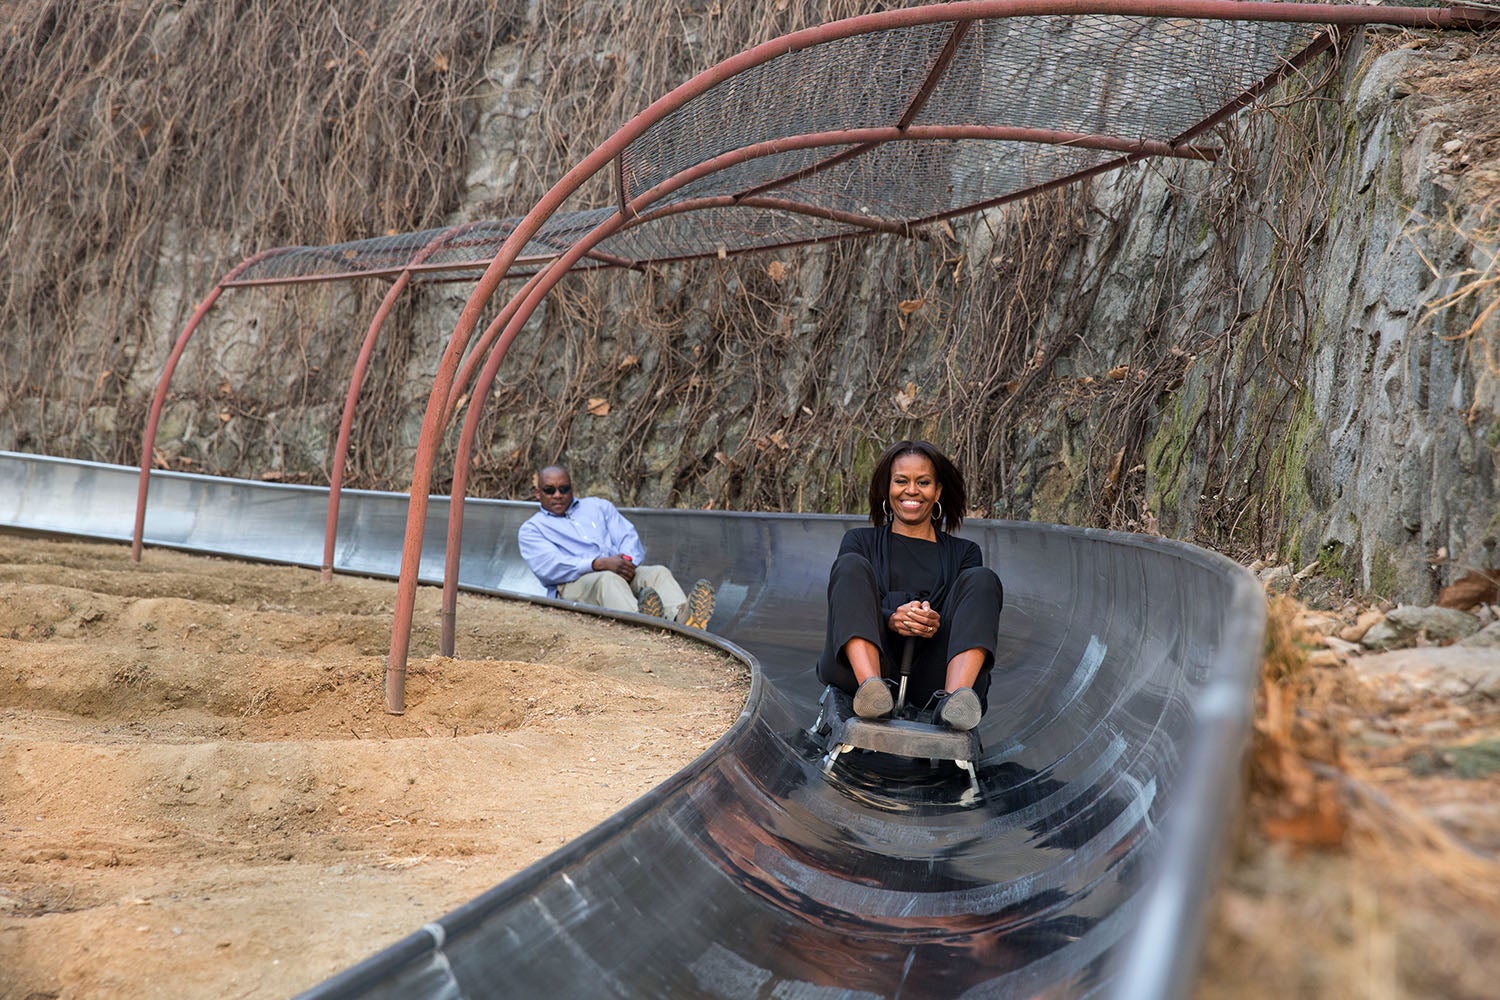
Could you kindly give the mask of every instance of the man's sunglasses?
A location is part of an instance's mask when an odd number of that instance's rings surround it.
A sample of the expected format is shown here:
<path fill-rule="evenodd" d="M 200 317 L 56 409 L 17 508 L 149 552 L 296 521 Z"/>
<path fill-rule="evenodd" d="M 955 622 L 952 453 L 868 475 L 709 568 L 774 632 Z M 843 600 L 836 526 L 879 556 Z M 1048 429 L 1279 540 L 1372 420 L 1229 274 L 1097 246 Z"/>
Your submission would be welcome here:
<path fill-rule="evenodd" d="M 566 495 L 572 493 L 573 488 L 571 484 L 564 484 L 562 485 L 545 485 L 539 487 L 540 491 L 546 495 L 550 496 L 560 493 Z"/>

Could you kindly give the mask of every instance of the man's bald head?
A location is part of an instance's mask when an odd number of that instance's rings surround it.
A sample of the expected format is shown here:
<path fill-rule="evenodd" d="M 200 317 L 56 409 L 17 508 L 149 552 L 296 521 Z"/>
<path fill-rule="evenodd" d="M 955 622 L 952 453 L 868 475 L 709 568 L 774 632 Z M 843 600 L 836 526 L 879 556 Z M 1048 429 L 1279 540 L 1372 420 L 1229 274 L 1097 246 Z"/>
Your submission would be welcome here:
<path fill-rule="evenodd" d="M 573 490 L 570 475 L 564 466 L 555 464 L 540 469 L 537 474 L 536 498 L 541 507 L 549 513 L 560 516 L 566 514 L 574 499 Z"/>

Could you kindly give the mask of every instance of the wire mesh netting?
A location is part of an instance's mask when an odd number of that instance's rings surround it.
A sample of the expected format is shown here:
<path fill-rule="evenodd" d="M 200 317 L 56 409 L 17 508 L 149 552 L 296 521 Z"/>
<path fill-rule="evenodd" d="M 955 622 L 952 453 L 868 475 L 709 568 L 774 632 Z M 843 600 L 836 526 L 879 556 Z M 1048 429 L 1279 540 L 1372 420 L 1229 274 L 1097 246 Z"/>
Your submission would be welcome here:
<path fill-rule="evenodd" d="M 575 269 L 691 259 L 912 227 L 1009 200 L 1144 156 L 1171 154 L 1174 148 L 1290 71 L 1328 29 L 1322 7 L 1307 9 L 1308 22 L 1094 14 L 946 19 L 831 37 L 816 36 L 716 81 L 645 128 L 618 156 L 615 204 L 553 214 L 522 249 L 507 276 L 528 277 L 629 205 L 630 221 L 575 265 Z M 270 251 L 244 269 L 231 285 L 412 273 L 416 281 L 474 279 L 522 220 L 512 218 L 318 247 L 293 247 Z"/>

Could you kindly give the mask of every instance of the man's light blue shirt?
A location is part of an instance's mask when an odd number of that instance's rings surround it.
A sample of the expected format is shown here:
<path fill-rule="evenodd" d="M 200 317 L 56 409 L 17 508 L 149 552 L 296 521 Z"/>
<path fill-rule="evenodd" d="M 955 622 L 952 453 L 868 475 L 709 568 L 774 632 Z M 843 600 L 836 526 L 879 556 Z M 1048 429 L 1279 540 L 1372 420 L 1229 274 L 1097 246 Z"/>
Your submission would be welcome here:
<path fill-rule="evenodd" d="M 628 555 L 637 566 L 643 565 L 645 553 L 637 533 L 632 524 L 607 500 L 594 497 L 576 497 L 564 515 L 554 515 L 543 508 L 522 524 L 518 532 L 519 552 L 534 575 L 546 586 L 548 597 L 556 597 L 558 587 L 591 572 L 593 560 L 601 556 Z"/>

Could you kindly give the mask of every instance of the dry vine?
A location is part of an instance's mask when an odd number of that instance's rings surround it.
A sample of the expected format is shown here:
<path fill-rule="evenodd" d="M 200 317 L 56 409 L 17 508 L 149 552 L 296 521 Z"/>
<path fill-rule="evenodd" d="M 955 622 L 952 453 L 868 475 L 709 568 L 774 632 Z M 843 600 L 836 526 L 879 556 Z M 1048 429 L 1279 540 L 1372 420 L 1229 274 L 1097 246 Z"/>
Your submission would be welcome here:
<path fill-rule="evenodd" d="M 6 5 L 0 65 L 7 92 L 0 108 L 0 217 L 6 227 L 0 258 L 7 280 L 0 296 L 0 406 L 13 447 L 128 462 L 167 346 L 154 331 L 180 328 L 192 306 L 235 261 L 255 250 L 290 243 L 324 243 L 428 226 L 458 206 L 476 85 L 495 42 L 525 27 L 520 17 L 471 1 L 224 4 L 198 0 L 172 5 L 136 0 L 81 4 L 54 0 L 23 0 Z M 281 408 L 338 397 L 352 357 L 347 330 L 332 329 L 289 350 L 273 314 L 256 329 L 245 319 L 240 330 L 269 386 L 231 385 L 236 401 L 260 419 Z M 194 391 L 203 397 L 223 397 L 218 378 L 205 378 Z M 281 395 L 306 387 L 307 400 Z"/>
<path fill-rule="evenodd" d="M 1085 185 L 1030 200 L 915 240 L 851 243 L 567 280 L 514 347 L 486 406 L 471 491 L 524 497 L 535 464 L 565 457 L 585 484 L 628 502 L 760 509 L 859 510 L 867 472 L 883 442 L 906 435 L 937 439 L 969 470 L 977 513 L 1188 533 L 1211 545 L 1262 548 L 1282 535 L 1277 446 L 1292 418 L 1309 341 L 1302 272 L 1320 236 L 1321 178 L 1339 147 L 1319 114 L 1298 102 L 1237 119 L 1220 131 L 1221 165 L 1167 172 L 1136 166 L 1115 184 L 1111 210 Z M 10 277 L 0 302 L 0 446 L 129 463 L 166 348 L 159 330 L 180 328 L 193 304 L 233 262 L 262 247 L 344 240 L 519 213 L 620 123 L 689 75 L 765 38 L 873 7 L 853 0 L 661 4 L 551 0 L 506 6 L 477 1 L 233 5 L 125 0 L 87 6 L 29 0 L 8 5 L 0 77 L 21 81 L 0 109 L 0 216 L 9 228 L 0 258 Z M 384 289 L 374 286 L 228 296 L 175 380 L 158 462 L 207 472 L 326 482 L 336 421 L 360 336 Z M 432 367 L 467 285 L 424 287 L 398 301 L 364 390 L 347 483 L 403 490 Z M 514 168 L 498 198 L 464 203 L 472 136 L 490 108 L 504 108 L 485 147 Z M 1148 187 L 1171 223 L 1147 267 L 1122 276 L 1117 257 Z M 1125 283 L 1138 327 L 1102 338 L 1090 327 L 1107 285 Z M 1178 448 L 1160 452 L 1165 405 L 1191 397 Z M 1213 255 L 1208 285 L 1187 287 L 1174 264 L 1198 251 Z M 1261 276 L 1236 251 L 1248 232 L 1277 266 Z M 1289 166 L 1314 186 L 1304 199 L 1271 195 Z M 1310 80 L 1286 88 L 1289 102 L 1320 92 Z M 575 208 L 611 197 L 602 180 Z"/>

